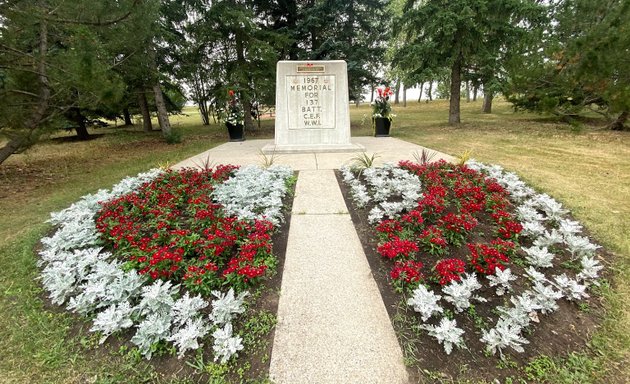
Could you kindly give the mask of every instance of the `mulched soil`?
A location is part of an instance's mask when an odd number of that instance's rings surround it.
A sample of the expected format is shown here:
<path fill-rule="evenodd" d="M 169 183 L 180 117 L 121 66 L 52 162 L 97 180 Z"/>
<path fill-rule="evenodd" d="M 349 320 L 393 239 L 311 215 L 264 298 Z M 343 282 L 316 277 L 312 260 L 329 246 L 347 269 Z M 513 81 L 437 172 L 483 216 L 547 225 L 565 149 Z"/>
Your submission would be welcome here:
<path fill-rule="evenodd" d="M 539 314 L 540 323 L 530 328 L 530 333 L 525 336 L 530 343 L 524 346 L 525 353 L 517 353 L 510 350 L 504 351 L 505 361 L 501 360 L 498 355 L 488 357 L 484 352 L 486 345 L 479 340 L 482 335 L 480 326 L 475 320 L 491 318 L 496 319 L 493 308 L 504 303 L 504 298 L 497 296 L 483 279 L 479 279 L 484 288 L 476 292 L 489 300 L 487 304 L 474 302 L 475 311 L 478 316 L 473 316 L 465 312 L 456 316 L 459 327 L 465 330 L 466 349 L 454 349 L 450 356 L 445 353 L 442 345 L 417 326 L 421 324 L 420 315 L 405 303 L 407 298 L 393 290 L 389 274 L 394 262 L 383 257 L 376 252 L 377 240 L 376 232 L 367 219 L 370 208 L 354 209 L 349 187 L 344 183 L 340 172 L 336 170 L 336 176 L 364 250 L 406 359 L 412 362 L 408 369 L 412 382 L 448 382 L 465 379 L 482 380 L 503 380 L 509 377 L 524 379 L 522 368 L 535 358 L 542 355 L 554 357 L 564 356 L 570 352 L 585 350 L 588 341 L 603 320 L 603 306 L 600 298 L 589 290 L 591 297 L 582 302 L 589 309 L 581 311 L 577 304 L 563 300 L 558 301 L 560 309 L 549 315 Z M 452 250 L 449 256 L 467 260 L 465 246 Z M 569 260 L 569 254 L 555 256 L 556 266 Z M 509 266 L 516 275 L 522 275 L 523 268 L 511 262 Z M 427 272 L 436 261 L 422 259 Z M 526 288 L 513 283 L 515 292 L 521 292 Z M 553 270 L 558 274 L 569 270 L 558 267 Z M 607 260 L 611 260 L 612 254 L 601 252 Z M 521 241 L 521 246 L 531 246 L 527 241 Z M 438 321 L 432 319 L 431 324 L 437 325 Z M 494 327 L 493 323 L 484 326 L 488 328 Z"/>

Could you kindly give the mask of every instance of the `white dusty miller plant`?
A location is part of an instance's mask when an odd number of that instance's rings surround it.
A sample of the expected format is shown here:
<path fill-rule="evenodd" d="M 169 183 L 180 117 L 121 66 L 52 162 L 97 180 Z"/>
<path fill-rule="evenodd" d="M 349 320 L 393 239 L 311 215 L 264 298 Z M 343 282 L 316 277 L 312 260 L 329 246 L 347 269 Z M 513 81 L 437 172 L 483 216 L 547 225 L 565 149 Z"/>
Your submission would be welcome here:
<path fill-rule="evenodd" d="M 464 333 L 463 329 L 457 327 L 457 324 L 455 320 L 450 320 L 447 318 L 442 318 L 439 326 L 427 325 L 420 326 L 424 329 L 427 330 L 429 335 L 436 338 L 439 343 L 443 345 L 445 352 L 449 355 L 452 351 L 454 345 L 460 348 L 464 347 L 464 341 L 462 337 Z"/>
<path fill-rule="evenodd" d="M 120 330 L 132 327 L 134 323 L 132 319 L 133 309 L 128 302 L 123 302 L 121 303 L 112 305 L 105 310 L 98 313 L 90 331 L 95 332 L 100 332 L 102 336 L 99 342 L 101 344 L 112 334 Z"/>
<path fill-rule="evenodd" d="M 354 174 L 351 168 L 345 167 L 341 169 L 344 181 L 350 186 L 352 199 L 359 208 L 365 207 L 369 202 L 374 202 L 375 206 L 369 211 L 368 221 L 375 224 L 385 218 L 397 218 L 405 210 L 413 209 L 422 195 L 422 186 L 418 176 L 391 164 L 386 164 L 381 167 L 373 167 L 362 169 L 361 174 L 365 181 L 364 185 Z"/>
<path fill-rule="evenodd" d="M 509 267 L 502 271 L 500 268 L 495 268 L 495 274 L 486 276 L 489 281 L 491 287 L 496 287 L 496 295 L 501 296 L 508 292 L 512 290 L 511 282 L 516 280 L 518 278 L 511 271 Z"/>
<path fill-rule="evenodd" d="M 581 260 L 581 264 L 582 268 L 581 272 L 577 276 L 577 278 L 582 281 L 591 282 L 594 284 L 599 285 L 598 280 L 597 282 L 599 272 L 603 267 L 598 260 L 587 256 L 583 256 Z"/>
<path fill-rule="evenodd" d="M 211 321 L 216 325 L 221 326 L 228 323 L 233 319 L 235 314 L 243 313 L 245 309 L 243 305 L 244 303 L 244 298 L 250 294 L 246 291 L 241 293 L 236 297 L 233 288 L 224 294 L 218 291 L 212 291 L 212 295 L 217 298 L 212 303 L 212 312 L 210 316 Z"/>
<path fill-rule="evenodd" d="M 529 342 L 521 336 L 521 327 L 517 324 L 500 318 L 495 327 L 489 331 L 483 330 L 483 335 L 481 339 L 487 346 L 487 350 L 493 354 L 498 350 L 502 358 L 503 357 L 502 350 L 505 348 L 509 347 L 520 353 L 524 352 L 523 344 L 529 344 Z"/>
<path fill-rule="evenodd" d="M 475 299 L 481 302 L 486 302 L 484 298 L 477 296 L 473 296 L 473 292 L 481 288 L 481 285 L 474 274 L 465 274 L 461 281 L 452 281 L 447 285 L 442 288 L 442 292 L 446 295 L 445 300 L 453 304 L 457 313 L 461 312 L 470 307 L 471 303 L 470 300 Z"/>
<path fill-rule="evenodd" d="M 213 333 L 214 341 L 213 349 L 215 353 L 215 361 L 220 360 L 221 365 L 222 364 L 226 363 L 232 355 L 243 349 L 242 338 L 238 336 L 233 336 L 232 323 L 227 323 L 223 328 L 219 328 Z"/>
<path fill-rule="evenodd" d="M 155 312 L 146 317 L 137 327 L 136 334 L 132 337 L 131 342 L 135 344 L 139 349 L 142 355 L 149 359 L 150 359 L 154 350 L 154 346 L 159 342 L 167 339 L 170 335 L 171 318 L 170 314 L 162 312 Z"/>
<path fill-rule="evenodd" d="M 424 285 L 419 285 L 412 293 L 412 297 L 407 300 L 407 304 L 413 307 L 414 311 L 421 313 L 422 322 L 426 322 L 433 314 L 441 313 L 443 312 L 443 308 L 437 304 L 441 297 L 428 290 Z"/>
<path fill-rule="evenodd" d="M 545 268 L 549 268 L 553 267 L 553 260 L 555 256 L 549 251 L 547 247 L 532 246 L 528 248 L 522 246 L 522 250 L 526 253 L 526 259 L 527 263 L 535 267 Z"/>
<path fill-rule="evenodd" d="M 282 210 L 283 205 L 282 200 L 287 190 L 287 181 L 293 174 L 292 168 L 284 166 L 274 165 L 268 168 L 262 168 L 254 165 L 241 168 L 235 171 L 234 175 L 223 183 L 215 187 L 212 193 L 213 199 L 220 203 L 227 214 L 244 220 L 265 219 L 276 225 L 283 221 Z"/>
<path fill-rule="evenodd" d="M 207 334 L 210 329 L 209 325 L 201 318 L 197 318 L 193 319 L 189 318 L 183 326 L 177 329 L 167 340 L 170 341 L 178 348 L 178 358 L 183 357 L 184 353 L 189 350 L 199 349 L 200 345 L 198 340 L 203 338 Z"/>

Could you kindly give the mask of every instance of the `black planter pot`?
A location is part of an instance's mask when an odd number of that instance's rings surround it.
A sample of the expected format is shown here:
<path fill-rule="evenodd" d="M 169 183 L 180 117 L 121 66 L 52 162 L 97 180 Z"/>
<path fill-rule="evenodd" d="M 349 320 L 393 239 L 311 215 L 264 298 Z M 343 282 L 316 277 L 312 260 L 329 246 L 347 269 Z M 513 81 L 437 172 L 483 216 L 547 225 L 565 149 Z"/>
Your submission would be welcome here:
<path fill-rule="evenodd" d="M 375 117 L 374 119 L 373 117 L 373 122 L 375 131 L 374 136 L 377 137 L 389 137 L 390 135 L 391 120 L 389 118 L 379 117 Z"/>
<path fill-rule="evenodd" d="M 234 125 L 230 123 L 226 123 L 226 126 L 228 130 L 230 141 L 231 142 L 236 142 L 243 141 L 245 140 L 244 135 L 244 128 L 242 124 L 238 124 Z"/>

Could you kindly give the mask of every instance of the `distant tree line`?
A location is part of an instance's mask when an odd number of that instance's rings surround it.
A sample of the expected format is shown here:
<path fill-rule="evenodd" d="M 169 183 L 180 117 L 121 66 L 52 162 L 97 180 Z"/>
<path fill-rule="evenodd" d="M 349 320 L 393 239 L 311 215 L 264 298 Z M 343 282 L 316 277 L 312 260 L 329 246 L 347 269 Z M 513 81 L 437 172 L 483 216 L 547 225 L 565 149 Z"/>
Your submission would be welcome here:
<path fill-rule="evenodd" d="M 623 129 L 630 109 L 630 30 L 630 4 L 624 0 L 292 0 L 116 0 L 13 0 L 0 3 L 0 162 L 33 144 L 42 134 L 58 128 L 74 129 L 80 138 L 88 138 L 87 126 L 99 118 L 119 118 L 132 125 L 132 116 L 141 116 L 144 131 L 152 131 L 151 116 L 156 114 L 163 135 L 168 140 L 171 134 L 168 113 L 179 112 L 188 98 L 199 106 L 203 124 L 210 124 L 232 90 L 238 93 L 245 109 L 245 129 L 255 129 L 250 108 L 256 104 L 273 105 L 275 94 L 275 65 L 278 60 L 309 60 L 340 59 L 348 62 L 350 100 L 361 102 L 364 92 L 384 83 L 396 89 L 396 100 L 401 87 L 416 85 L 428 92 L 429 99 L 435 91 L 450 98 L 449 122 L 458 125 L 461 85 L 484 91 L 484 112 L 491 112 L 493 95 L 501 93 L 519 109 L 553 113 L 570 118 L 589 108 L 609 118 L 613 129 Z"/>

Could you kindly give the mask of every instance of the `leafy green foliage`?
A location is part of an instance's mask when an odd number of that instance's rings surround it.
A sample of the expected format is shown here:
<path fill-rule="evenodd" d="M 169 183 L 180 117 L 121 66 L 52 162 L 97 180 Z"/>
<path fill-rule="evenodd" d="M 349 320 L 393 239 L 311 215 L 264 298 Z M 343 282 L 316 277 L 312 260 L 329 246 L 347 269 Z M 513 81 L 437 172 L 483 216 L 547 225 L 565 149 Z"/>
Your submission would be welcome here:
<path fill-rule="evenodd" d="M 563 116 L 571 117 L 579 114 L 587 107 L 607 116 L 614 113 L 626 113 L 614 128 L 621 129 L 630 109 L 630 68 L 627 52 L 630 47 L 630 3 L 622 0 L 591 1 L 585 0 L 562 0 L 552 9 L 542 39 L 532 41 L 528 48 L 528 54 L 510 63 L 509 72 L 510 81 L 505 89 L 508 100 L 514 104 L 515 108 L 539 112 L 548 112 Z"/>

